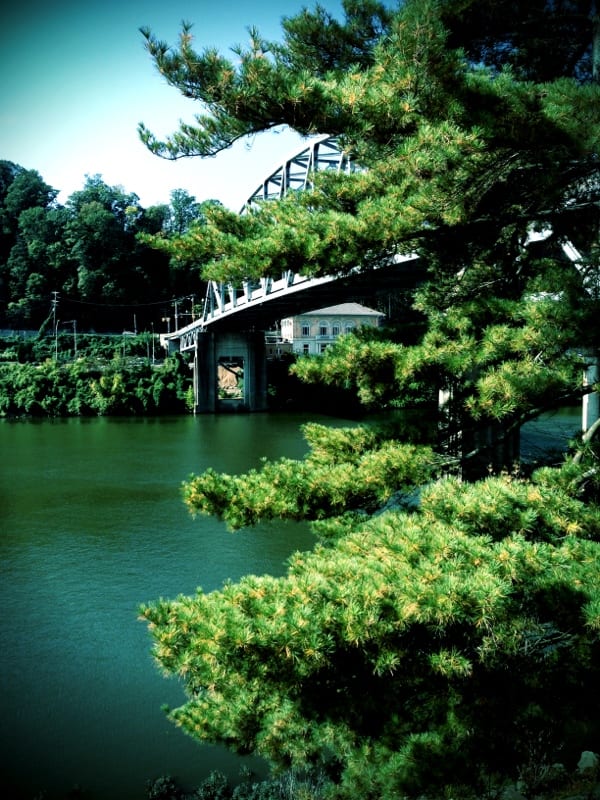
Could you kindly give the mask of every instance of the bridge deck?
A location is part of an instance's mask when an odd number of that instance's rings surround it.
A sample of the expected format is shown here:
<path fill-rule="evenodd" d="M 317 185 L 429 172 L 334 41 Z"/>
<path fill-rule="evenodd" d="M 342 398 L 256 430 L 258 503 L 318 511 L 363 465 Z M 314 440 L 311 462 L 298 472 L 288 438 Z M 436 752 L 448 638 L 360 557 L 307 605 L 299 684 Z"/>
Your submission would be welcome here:
<path fill-rule="evenodd" d="M 360 302 L 366 294 L 384 291 L 415 287 L 423 278 L 423 268 L 416 255 L 396 256 L 392 263 L 376 269 L 361 271 L 357 270 L 345 276 L 326 276 L 319 278 L 312 278 L 290 273 L 278 280 L 262 279 L 259 285 L 249 283 L 240 290 L 228 285 L 210 283 L 202 318 L 184 327 L 163 336 L 166 341 L 180 340 L 180 349 L 184 351 L 193 348 L 199 332 L 209 329 L 213 331 L 248 331 L 273 329 L 282 319 L 319 308 L 353 300 Z"/>

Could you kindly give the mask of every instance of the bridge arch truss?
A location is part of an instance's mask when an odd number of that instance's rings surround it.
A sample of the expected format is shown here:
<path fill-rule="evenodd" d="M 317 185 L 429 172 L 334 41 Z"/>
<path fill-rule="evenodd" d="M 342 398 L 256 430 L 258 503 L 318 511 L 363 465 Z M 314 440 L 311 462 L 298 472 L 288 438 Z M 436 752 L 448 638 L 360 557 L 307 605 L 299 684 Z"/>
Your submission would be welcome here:
<path fill-rule="evenodd" d="M 310 140 L 304 148 L 290 156 L 273 172 L 267 176 L 251 194 L 246 201 L 242 209 L 242 214 L 260 201 L 281 199 L 291 191 L 301 191 L 312 188 L 314 176 L 317 172 L 333 170 L 339 173 L 349 173 L 355 170 L 356 166 L 347 153 L 341 149 L 337 137 L 328 135 L 320 135 Z"/>

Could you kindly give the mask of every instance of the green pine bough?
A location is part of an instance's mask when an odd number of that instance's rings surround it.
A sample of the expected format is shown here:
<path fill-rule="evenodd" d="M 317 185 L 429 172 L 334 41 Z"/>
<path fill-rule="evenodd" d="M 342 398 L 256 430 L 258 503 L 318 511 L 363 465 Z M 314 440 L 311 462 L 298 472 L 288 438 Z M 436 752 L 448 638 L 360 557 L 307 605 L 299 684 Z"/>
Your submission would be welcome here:
<path fill-rule="evenodd" d="M 390 797 L 407 792 L 435 791 L 448 784 L 480 787 L 494 775 L 515 776 L 527 769 L 536 742 L 545 742 L 540 757 L 551 762 L 560 751 L 572 756 L 598 734 L 599 706 L 593 688 L 600 675 L 600 511 L 569 493 L 562 484 L 576 487 L 572 467 L 568 478 L 558 470 L 541 470 L 528 481 L 504 475 L 468 485 L 452 478 L 438 480 L 422 491 L 419 508 L 345 517 L 342 534 L 290 559 L 288 574 L 281 578 L 249 576 L 218 591 L 156 602 L 141 610 L 154 639 L 154 655 L 163 672 L 181 677 L 189 699 L 169 714 L 172 720 L 195 739 L 224 743 L 240 753 L 258 753 L 280 768 L 316 765 L 335 778 L 335 797 Z M 361 459 L 355 465 L 357 484 Z"/>
<path fill-rule="evenodd" d="M 594 0 L 566 4 L 501 0 L 405 0 L 396 10 L 369 0 L 344 0 L 341 20 L 319 7 L 282 20 L 282 42 L 267 42 L 252 28 L 249 43 L 228 58 L 211 49 L 196 50 L 190 24 L 173 49 L 144 29 L 148 51 L 164 79 L 199 105 L 199 115 L 162 142 L 142 125 L 140 135 L 151 151 L 165 158 L 215 155 L 245 137 L 287 126 L 299 133 L 333 135 L 357 169 L 350 174 L 324 170 L 281 200 L 255 203 L 243 216 L 210 205 L 204 222 L 169 240 L 153 240 L 173 258 L 200 265 L 202 279 L 240 283 L 292 272 L 315 276 L 336 274 L 349 284 L 356 270 L 373 281 L 372 303 L 389 317 L 387 330 L 342 337 L 319 358 L 297 360 L 293 372 L 303 381 L 351 390 L 368 411 L 434 407 L 440 436 L 428 438 L 411 429 L 382 431 L 366 425 L 349 430 L 304 429 L 311 449 L 304 460 L 281 459 L 239 476 L 208 471 L 185 482 L 184 499 L 192 513 L 213 514 L 236 530 L 269 520 L 275 536 L 285 520 L 307 520 L 318 537 L 313 551 L 292 556 L 285 578 L 249 576 L 215 591 L 144 606 L 159 668 L 182 679 L 188 701 L 169 715 L 190 737 L 265 756 L 278 769 L 318 767 L 329 782 L 324 796 L 338 800 L 395 800 L 409 796 L 479 797 L 501 791 L 503 781 L 521 779 L 529 796 L 541 791 L 555 761 L 572 768 L 582 750 L 600 751 L 598 684 L 600 665 L 600 542 L 597 426 L 591 418 L 560 464 L 527 473 L 518 463 L 517 434 L 522 423 L 593 393 L 599 347 L 600 28 Z M 392 289 L 377 286 L 377 269 L 408 253 L 419 256 L 419 270 Z"/>

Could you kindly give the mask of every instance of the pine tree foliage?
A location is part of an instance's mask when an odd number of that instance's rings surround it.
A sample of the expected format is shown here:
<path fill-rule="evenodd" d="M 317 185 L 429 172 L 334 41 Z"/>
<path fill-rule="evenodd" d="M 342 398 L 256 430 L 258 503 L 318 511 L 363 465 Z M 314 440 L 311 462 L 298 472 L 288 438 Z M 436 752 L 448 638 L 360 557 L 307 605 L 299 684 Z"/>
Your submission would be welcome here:
<path fill-rule="evenodd" d="M 568 77 L 576 74 L 580 80 L 594 80 L 594 64 L 598 57 L 597 51 L 600 46 L 597 3 L 593 0 L 559 0 L 549 3 L 544 0 L 532 0 L 528 3 L 521 3 L 510 0 L 482 0 L 477 3 L 461 2 L 450 4 L 451 17 L 447 18 L 452 30 L 451 44 L 464 47 L 472 58 L 493 65 L 497 70 L 509 65 L 520 77 L 544 82 L 561 76 Z"/>
<path fill-rule="evenodd" d="M 333 431 L 322 425 L 304 425 L 306 439 L 314 444 L 310 455 L 302 461 L 284 458 L 274 462 L 264 461 L 261 470 L 253 470 L 242 476 L 228 475 L 209 469 L 199 476 L 192 477 L 184 486 L 184 499 L 191 512 L 214 515 L 222 518 L 234 529 L 252 525 L 262 520 L 274 519 L 311 520 L 337 516 L 345 512 L 374 510 L 389 500 L 397 491 L 406 491 L 430 479 L 436 464 L 433 452 L 427 447 L 403 443 L 376 433 L 371 429 L 352 428 Z"/>
<path fill-rule="evenodd" d="M 453 476 L 453 455 L 412 428 L 305 426 L 309 452 L 303 460 L 280 459 L 238 476 L 207 471 L 186 481 L 183 495 L 191 512 L 216 515 L 234 529 L 262 521 L 310 520 L 318 540 L 314 551 L 293 555 L 285 578 L 248 576 L 217 591 L 144 605 L 158 665 L 184 682 L 188 701 L 169 715 L 185 732 L 202 741 L 221 742 L 242 753 L 259 753 L 281 768 L 317 765 L 330 777 L 330 797 L 387 799 L 453 789 L 460 797 L 502 778 L 532 775 L 532 753 L 538 767 L 598 746 L 600 710 L 594 689 L 600 675 L 600 526 L 597 427 L 590 429 L 560 467 L 538 469 L 531 477 L 507 471 L 481 476 L 493 453 L 541 411 L 583 397 L 582 371 L 600 344 L 598 215 L 600 96 L 597 74 L 598 30 L 595 3 L 467 0 L 407 0 L 395 11 L 370 1 L 347 0 L 341 23 L 320 7 L 283 21 L 283 43 L 267 43 L 252 29 L 249 44 L 227 59 L 213 50 L 195 51 L 190 24 L 173 50 L 144 30 L 149 53 L 165 79 L 200 105 L 199 115 L 162 143 L 141 125 L 141 136 L 152 151 L 166 158 L 213 155 L 242 137 L 288 124 L 301 133 L 335 134 L 361 168 L 350 175 L 317 174 L 311 189 L 236 215 L 217 205 L 206 209 L 206 224 L 157 245 L 185 261 L 203 263 L 203 278 L 236 282 L 293 271 L 311 275 L 374 271 L 406 253 L 420 256 L 411 285 L 410 333 L 398 319 L 393 334 L 364 333 L 342 337 L 319 358 L 298 360 L 294 372 L 304 380 L 353 389 L 368 409 L 407 407 L 440 387 L 448 398 L 442 418 L 448 437 L 458 439 L 463 481 Z M 468 463 L 477 464 L 480 479 L 467 483 Z"/>
<path fill-rule="evenodd" d="M 396 15 L 367 3 L 361 16 L 357 4 L 348 4 L 345 28 L 319 10 L 285 22 L 283 46 L 258 45 L 255 31 L 251 49 L 240 54 L 237 66 L 212 52 L 195 53 L 190 26 L 185 26 L 178 50 L 171 50 L 146 31 L 148 47 L 160 71 L 185 94 L 192 94 L 205 110 L 194 127 L 185 126 L 170 140 L 159 144 L 147 131 L 142 135 L 153 151 L 168 157 L 216 153 L 242 135 L 287 124 L 304 133 L 327 131 L 338 135 L 363 169 L 351 175 L 316 175 L 314 190 L 292 195 L 241 217 L 218 207 L 208 212 L 208 224 L 172 241 L 157 243 L 182 260 L 202 262 L 204 278 L 237 283 L 292 271 L 316 276 L 376 268 L 400 253 L 419 253 L 428 277 L 415 302 L 427 319 L 428 336 L 409 358 L 413 371 L 412 385 L 421 386 L 421 374 L 438 368 L 442 380 L 470 382 L 485 396 L 472 398 L 472 387 L 465 384 L 455 396 L 457 409 L 472 409 L 473 417 L 499 419 L 516 412 L 524 376 L 535 369 L 536 398 L 575 390 L 580 363 L 572 357 L 570 371 L 564 353 L 598 341 L 598 150 L 600 90 L 596 81 L 582 82 L 559 66 L 541 83 L 515 75 L 507 54 L 504 63 L 472 63 L 465 52 L 449 46 L 472 2 L 406 2 Z M 555 35 L 560 19 L 551 6 L 539 5 L 536 12 L 545 37 Z M 567 262 L 559 245 L 574 239 L 580 251 L 576 270 Z M 537 347 L 536 330 L 547 329 L 553 314 L 569 324 L 557 326 Z M 551 231 L 545 250 L 529 245 L 532 232 Z M 359 20 L 366 25 L 363 48 L 350 47 Z M 591 23 L 582 26 L 582 52 L 592 51 Z M 366 401 L 376 400 L 383 387 L 360 387 Z M 508 32 L 494 53 L 514 52 Z M 511 352 L 499 341 L 502 325 L 511 341 Z M 314 69 L 314 57 L 322 46 L 323 69 Z M 472 24 L 483 26 L 481 37 L 492 35 L 476 13 Z M 345 42 L 342 54 L 332 55 L 332 41 Z M 554 303 L 539 304 L 540 293 L 553 297 Z M 304 58 L 312 67 L 307 77 L 300 68 Z M 514 3 L 504 10 L 508 26 Z M 349 372 L 341 381 L 353 382 Z"/>
<path fill-rule="evenodd" d="M 599 664 L 600 597 L 598 587 L 600 516 L 582 501 L 545 482 L 543 474 L 527 482 L 504 476 L 487 479 L 483 485 L 466 485 L 449 478 L 424 491 L 418 512 L 392 511 L 369 517 L 346 518 L 342 534 L 311 552 L 294 555 L 285 578 L 250 576 L 217 592 L 162 601 L 143 610 L 155 640 L 155 655 L 165 672 L 181 676 L 190 699 L 170 717 L 187 732 L 202 740 L 223 742 L 240 752 L 259 752 L 281 768 L 316 763 L 339 777 L 337 797 L 394 797 L 396 792 L 431 790 L 444 783 L 475 783 L 494 773 L 510 774 L 526 761 L 528 744 L 540 734 L 549 736 L 549 753 L 571 744 L 568 737 L 579 725 L 593 724 L 600 710 L 592 697 Z"/>

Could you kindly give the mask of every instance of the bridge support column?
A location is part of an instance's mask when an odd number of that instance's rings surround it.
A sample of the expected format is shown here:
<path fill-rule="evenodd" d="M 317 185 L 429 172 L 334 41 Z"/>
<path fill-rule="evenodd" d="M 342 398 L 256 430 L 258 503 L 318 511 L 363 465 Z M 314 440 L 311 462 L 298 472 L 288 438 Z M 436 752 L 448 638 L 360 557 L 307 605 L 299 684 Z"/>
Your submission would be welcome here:
<path fill-rule="evenodd" d="M 220 333 L 204 332 L 198 334 L 194 356 L 193 380 L 194 384 L 194 413 L 215 413 L 233 411 L 264 411 L 267 407 L 266 349 L 263 333 Z"/>
<path fill-rule="evenodd" d="M 582 431 L 585 432 L 600 418 L 600 394 L 597 392 L 592 392 L 583 396 L 582 405 Z M 588 350 L 584 352 L 587 363 L 584 370 L 583 381 L 584 388 L 597 384 L 600 380 L 599 358 L 597 350 Z"/>

